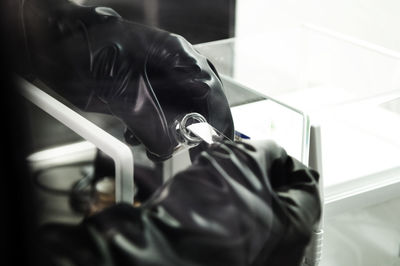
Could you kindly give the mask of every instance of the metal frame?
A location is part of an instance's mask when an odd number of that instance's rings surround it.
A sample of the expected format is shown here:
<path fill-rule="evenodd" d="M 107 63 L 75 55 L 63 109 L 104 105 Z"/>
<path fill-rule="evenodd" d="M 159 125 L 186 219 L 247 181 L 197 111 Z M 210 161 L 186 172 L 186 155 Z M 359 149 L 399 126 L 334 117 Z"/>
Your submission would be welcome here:
<path fill-rule="evenodd" d="M 112 158 L 115 164 L 116 192 L 116 202 L 125 202 L 133 205 L 134 191 L 134 182 L 133 178 L 134 168 L 134 159 L 132 151 L 128 146 L 111 135 L 96 125 L 62 103 L 46 93 L 31 83 L 20 77 L 16 77 L 20 93 L 28 100 L 65 125 L 79 135 L 93 144 Z"/>
<path fill-rule="evenodd" d="M 324 195 L 323 168 L 322 163 L 322 156 L 321 133 L 321 129 L 319 125 L 311 125 L 310 129 L 309 142 L 309 159 L 308 166 L 315 170 L 319 172 L 319 188 L 321 204 L 321 218 L 314 227 L 311 240 L 308 246 L 306 251 L 303 266 L 315 266 L 319 265 L 322 257 L 323 238 L 324 212 L 325 214 Z"/>

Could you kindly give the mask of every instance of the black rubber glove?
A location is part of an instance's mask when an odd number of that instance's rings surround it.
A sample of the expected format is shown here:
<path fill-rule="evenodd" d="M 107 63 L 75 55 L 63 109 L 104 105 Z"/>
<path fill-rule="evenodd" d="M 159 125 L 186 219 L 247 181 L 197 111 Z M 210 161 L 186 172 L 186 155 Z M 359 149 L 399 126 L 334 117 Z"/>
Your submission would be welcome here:
<path fill-rule="evenodd" d="M 25 0 L 22 15 L 27 48 L 29 52 L 31 65 L 34 75 L 76 106 L 86 111 L 109 112 L 122 120 L 132 134 L 128 134 L 128 140 L 137 140 L 143 143 L 153 158 L 164 159 L 170 157 L 177 145 L 175 135 L 174 122 L 190 112 L 196 112 L 202 114 L 208 122 L 228 137 L 233 138 L 233 122 L 227 100 L 222 89 L 222 84 L 214 68 L 207 59 L 194 50 L 191 44 L 182 37 L 164 31 L 123 20 L 114 10 L 104 7 L 90 7 L 80 6 L 64 0 Z"/>
<path fill-rule="evenodd" d="M 77 227 L 57 226 L 53 225 L 42 232 L 40 242 L 53 262 L 62 259 L 72 262 L 67 265 L 148 265 L 179 266 L 198 265 L 223 266 L 266 265 L 273 266 L 300 265 L 305 248 L 309 241 L 314 223 L 319 219 L 321 210 L 318 188 L 318 174 L 287 155 L 284 150 L 270 142 L 260 142 L 253 145 L 228 143 L 214 146 L 200 155 L 188 169 L 178 174 L 162 187 L 142 207 L 137 208 L 124 204 L 116 205 L 86 220 Z"/>

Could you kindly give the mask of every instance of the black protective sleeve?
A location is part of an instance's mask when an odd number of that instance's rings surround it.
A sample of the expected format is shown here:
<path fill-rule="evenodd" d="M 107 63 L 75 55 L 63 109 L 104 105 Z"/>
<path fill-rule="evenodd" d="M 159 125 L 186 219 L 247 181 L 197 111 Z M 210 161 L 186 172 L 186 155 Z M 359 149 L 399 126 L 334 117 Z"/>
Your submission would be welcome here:
<path fill-rule="evenodd" d="M 43 231 L 41 242 L 54 261 L 62 259 L 70 261 L 72 265 L 162 265 L 166 266 L 213 265 L 217 266 L 262 265 L 300 265 L 304 250 L 310 239 L 313 224 L 320 218 L 321 209 L 318 191 L 318 174 L 286 154 L 284 150 L 271 142 L 233 144 L 227 143 L 214 146 L 201 154 L 188 169 L 178 174 L 156 192 L 145 204 L 138 208 L 123 204 L 116 205 L 86 220 L 78 227 L 52 226 Z"/>

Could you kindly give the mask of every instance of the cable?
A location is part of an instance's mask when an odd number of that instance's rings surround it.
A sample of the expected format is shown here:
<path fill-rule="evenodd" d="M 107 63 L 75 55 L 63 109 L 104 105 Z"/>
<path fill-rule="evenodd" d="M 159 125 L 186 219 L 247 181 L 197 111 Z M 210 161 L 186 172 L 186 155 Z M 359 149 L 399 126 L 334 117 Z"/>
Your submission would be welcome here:
<path fill-rule="evenodd" d="M 60 189 L 49 186 L 44 183 L 40 181 L 40 177 L 45 173 L 50 170 L 56 169 L 60 169 L 69 167 L 74 166 L 78 166 L 87 165 L 87 163 L 74 163 L 76 164 L 71 164 L 67 165 L 50 167 L 45 169 L 40 170 L 34 173 L 32 177 L 33 183 L 36 187 L 40 189 L 49 193 L 67 196 L 73 191 L 81 190 L 84 186 L 90 184 L 91 180 L 93 180 L 94 177 L 93 170 L 88 170 L 88 168 L 84 169 L 82 175 L 83 173 L 83 177 L 80 179 L 75 183 L 74 183 L 70 189 Z"/>

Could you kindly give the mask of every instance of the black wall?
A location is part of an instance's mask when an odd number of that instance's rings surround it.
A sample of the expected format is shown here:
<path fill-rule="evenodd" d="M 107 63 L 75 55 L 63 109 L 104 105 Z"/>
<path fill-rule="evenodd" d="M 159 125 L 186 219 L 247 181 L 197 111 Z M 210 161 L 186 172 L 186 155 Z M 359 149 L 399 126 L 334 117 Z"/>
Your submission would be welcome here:
<path fill-rule="evenodd" d="M 233 37 L 235 24 L 235 12 L 236 0 L 136 0 L 86 0 L 82 2 L 86 5 L 102 5 L 111 7 L 121 14 L 124 18 L 145 24 L 155 26 L 183 36 L 189 41 L 194 44 Z"/>

